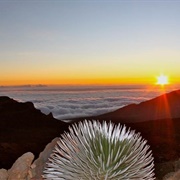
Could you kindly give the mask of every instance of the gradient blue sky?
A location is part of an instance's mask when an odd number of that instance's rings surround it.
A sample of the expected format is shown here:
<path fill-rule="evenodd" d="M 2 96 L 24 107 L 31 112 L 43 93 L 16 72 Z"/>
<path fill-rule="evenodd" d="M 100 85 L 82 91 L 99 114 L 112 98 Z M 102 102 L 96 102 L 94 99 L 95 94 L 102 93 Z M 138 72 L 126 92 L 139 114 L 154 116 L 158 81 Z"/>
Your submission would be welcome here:
<path fill-rule="evenodd" d="M 155 77 L 162 73 L 169 75 L 172 81 L 177 83 L 180 76 L 180 1 L 94 1 L 72 1 L 48 0 L 30 1 L 25 0 L 21 1 L 13 0 L 14 1 L 2 0 L 0 2 L 0 85 L 37 84 L 91 84 L 114 83 L 118 84 L 125 83 L 153 83 Z"/>

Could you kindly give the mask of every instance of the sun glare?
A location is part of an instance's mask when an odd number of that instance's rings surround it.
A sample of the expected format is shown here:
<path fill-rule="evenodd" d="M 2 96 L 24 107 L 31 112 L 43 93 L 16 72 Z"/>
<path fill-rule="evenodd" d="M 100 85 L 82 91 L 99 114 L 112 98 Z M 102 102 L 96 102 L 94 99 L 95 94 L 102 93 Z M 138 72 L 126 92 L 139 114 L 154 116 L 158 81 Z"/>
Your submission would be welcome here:
<path fill-rule="evenodd" d="M 165 75 L 161 74 L 161 75 L 157 77 L 157 84 L 160 85 L 165 85 L 169 83 L 168 81 L 168 77 Z"/>

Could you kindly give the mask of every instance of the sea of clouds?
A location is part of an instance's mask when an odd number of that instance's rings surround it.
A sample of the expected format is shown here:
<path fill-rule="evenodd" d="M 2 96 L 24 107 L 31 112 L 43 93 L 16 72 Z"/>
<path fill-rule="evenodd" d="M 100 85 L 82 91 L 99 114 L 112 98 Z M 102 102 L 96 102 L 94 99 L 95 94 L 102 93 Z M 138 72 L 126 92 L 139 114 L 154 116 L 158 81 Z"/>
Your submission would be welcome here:
<path fill-rule="evenodd" d="M 8 96 L 16 100 L 21 102 L 25 102 L 29 101 L 33 102 L 36 108 L 41 110 L 42 113 L 47 114 L 51 112 L 55 118 L 62 120 L 78 117 L 83 117 L 103 114 L 109 112 L 116 110 L 126 105 L 134 103 L 139 103 L 157 96 L 161 94 L 161 92 L 154 90 L 149 90 L 145 87 L 113 86 L 61 86 L 57 87 L 35 86 L 24 86 L 20 87 L 0 87 L 0 96 Z"/>

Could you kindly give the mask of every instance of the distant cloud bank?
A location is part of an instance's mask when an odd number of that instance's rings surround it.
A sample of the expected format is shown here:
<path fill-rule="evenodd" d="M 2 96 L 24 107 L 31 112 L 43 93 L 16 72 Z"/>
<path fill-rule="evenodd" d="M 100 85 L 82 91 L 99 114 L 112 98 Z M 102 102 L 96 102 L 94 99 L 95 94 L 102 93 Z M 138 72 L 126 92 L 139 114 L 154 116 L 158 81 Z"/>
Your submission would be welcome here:
<path fill-rule="evenodd" d="M 156 90 L 149 91 L 144 87 L 125 87 L 119 86 L 121 87 L 113 86 L 115 87 L 110 86 L 106 87 L 92 87 L 88 86 L 84 87 L 48 87 L 40 85 L 36 86 L 25 86 L 17 88 L 11 87 L 4 87 L 0 88 L 0 96 L 4 95 L 12 98 L 16 100 L 24 102 L 29 101 L 33 102 L 36 108 L 41 110 L 42 113 L 47 114 L 51 112 L 55 118 L 64 120 L 77 117 L 81 117 L 97 115 L 113 111 L 131 103 L 138 103 L 154 97 L 155 97 L 161 93 Z"/>

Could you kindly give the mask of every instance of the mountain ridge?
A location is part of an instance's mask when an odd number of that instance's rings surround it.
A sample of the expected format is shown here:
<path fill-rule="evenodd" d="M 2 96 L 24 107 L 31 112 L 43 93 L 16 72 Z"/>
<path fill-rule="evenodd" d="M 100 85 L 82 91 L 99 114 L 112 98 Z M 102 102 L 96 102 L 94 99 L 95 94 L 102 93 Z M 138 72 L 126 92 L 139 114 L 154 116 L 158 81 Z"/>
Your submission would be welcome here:
<path fill-rule="evenodd" d="M 111 120 L 115 122 L 118 121 L 126 123 L 140 122 L 144 121 L 161 119 L 178 118 L 180 117 L 180 90 L 174 90 L 176 91 L 169 92 L 149 100 L 141 102 L 142 103 L 136 104 L 130 104 L 128 105 L 111 112 L 100 115 L 87 117 L 85 118 L 94 119 L 92 118 L 97 119 L 103 120 L 101 119 L 107 120 Z M 75 118 L 72 120 L 79 120 L 84 119 L 84 117 L 82 118 Z"/>
<path fill-rule="evenodd" d="M 1 96 L 0 99 L 0 158 L 0 168 L 4 168 L 9 169 L 16 159 L 23 154 L 30 151 L 31 151 L 37 158 L 39 154 L 50 141 L 61 134 L 65 131 L 68 131 L 68 124 L 53 118 L 52 114 L 46 115 L 39 110 L 35 108 L 32 102 L 28 102 L 22 103 L 23 102 L 18 102 L 10 98 L 5 96 Z"/>

